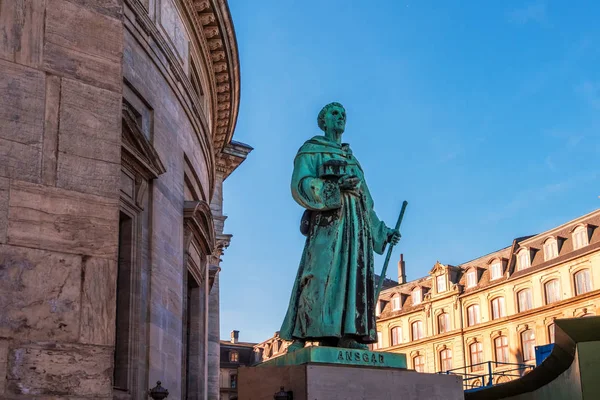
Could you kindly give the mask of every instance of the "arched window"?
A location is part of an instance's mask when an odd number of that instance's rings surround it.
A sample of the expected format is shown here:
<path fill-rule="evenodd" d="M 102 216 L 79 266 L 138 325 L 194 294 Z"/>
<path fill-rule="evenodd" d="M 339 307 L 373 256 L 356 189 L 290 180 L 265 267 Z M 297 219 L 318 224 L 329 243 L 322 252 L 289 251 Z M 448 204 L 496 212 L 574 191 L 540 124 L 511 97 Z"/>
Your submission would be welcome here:
<path fill-rule="evenodd" d="M 560 287 L 558 279 L 554 279 L 549 281 L 544 284 L 544 288 L 546 300 L 546 304 L 550 304 L 561 300 L 560 291 Z"/>
<path fill-rule="evenodd" d="M 535 335 L 533 330 L 527 330 L 521 333 L 522 350 L 523 356 L 523 361 L 530 361 L 535 359 Z"/>
<path fill-rule="evenodd" d="M 447 371 L 452 369 L 452 350 L 447 348 L 440 351 L 440 360 L 441 370 L 443 371 Z"/>
<path fill-rule="evenodd" d="M 480 308 L 478 304 L 473 304 L 467 308 L 467 324 L 468 326 L 472 326 L 480 323 Z"/>
<path fill-rule="evenodd" d="M 414 357 L 413 358 L 413 367 L 415 371 L 420 372 L 425 372 L 425 357 L 422 355 L 418 355 Z"/>
<path fill-rule="evenodd" d="M 438 332 L 439 334 L 447 332 L 451 330 L 450 323 L 450 317 L 448 313 L 442 313 L 440 314 L 439 314 L 437 319 L 438 321 Z"/>
<path fill-rule="evenodd" d="M 497 297 L 491 301 L 492 311 L 492 319 L 497 319 L 502 318 L 506 316 L 505 303 L 504 298 L 502 297 Z"/>
<path fill-rule="evenodd" d="M 422 339 L 424 336 L 423 328 L 423 324 L 422 321 L 416 321 L 411 324 L 412 338 L 413 341 Z"/>
<path fill-rule="evenodd" d="M 415 305 L 420 304 L 422 301 L 422 292 L 421 288 L 418 287 L 414 289 L 411 294 L 412 300 L 412 304 Z"/>
<path fill-rule="evenodd" d="M 518 270 L 527 269 L 530 265 L 530 257 L 529 250 L 526 248 L 522 248 L 518 253 Z"/>
<path fill-rule="evenodd" d="M 588 245 L 588 238 L 587 229 L 585 226 L 581 225 L 574 229 L 572 236 L 573 238 L 573 249 L 575 250 L 579 249 Z"/>
<path fill-rule="evenodd" d="M 544 254 L 544 260 L 547 261 L 557 257 L 558 255 L 558 249 L 557 240 L 554 238 L 550 238 L 545 241 L 545 242 L 543 246 Z"/>
<path fill-rule="evenodd" d="M 504 336 L 500 336 L 494 339 L 494 346 L 495 352 L 496 362 L 503 363 L 507 363 L 509 359 L 508 337 Z"/>
<path fill-rule="evenodd" d="M 555 341 L 555 323 L 550 323 L 552 324 L 548 325 L 548 335 L 549 343 L 554 343 Z"/>
<path fill-rule="evenodd" d="M 394 346 L 400 344 L 402 341 L 402 328 L 398 326 L 391 328 L 391 345 Z"/>
<path fill-rule="evenodd" d="M 483 345 L 479 342 L 475 342 L 470 345 L 470 353 L 471 371 L 479 371 L 484 369 L 483 361 Z"/>
<path fill-rule="evenodd" d="M 574 274 L 575 282 L 575 291 L 576 295 L 581 295 L 591 291 L 592 289 L 590 274 L 589 269 L 585 269 L 578 272 Z"/>
<path fill-rule="evenodd" d="M 527 288 L 520 291 L 519 291 L 517 295 L 518 299 L 518 311 L 520 312 L 524 312 L 529 310 L 533 308 L 532 293 L 531 289 Z"/>

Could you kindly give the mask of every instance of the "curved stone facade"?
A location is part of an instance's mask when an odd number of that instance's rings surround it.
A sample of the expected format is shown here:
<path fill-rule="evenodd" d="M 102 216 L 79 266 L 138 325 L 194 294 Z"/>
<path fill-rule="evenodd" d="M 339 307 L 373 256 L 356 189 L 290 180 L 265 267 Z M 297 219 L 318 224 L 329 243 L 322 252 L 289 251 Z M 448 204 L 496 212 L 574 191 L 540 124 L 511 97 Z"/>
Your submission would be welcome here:
<path fill-rule="evenodd" d="M 15 1 L 0 4 L 0 71 L 0 275 L 0 398 L 146 398 L 147 390 L 160 380 L 174 399 L 218 399 L 219 347 L 219 320 L 218 277 L 220 257 L 232 237 L 224 233 L 222 183 L 252 150 L 249 146 L 232 141 L 238 111 L 240 81 L 236 39 L 226 0 L 109 0 L 101 2 L 78 0 Z"/>

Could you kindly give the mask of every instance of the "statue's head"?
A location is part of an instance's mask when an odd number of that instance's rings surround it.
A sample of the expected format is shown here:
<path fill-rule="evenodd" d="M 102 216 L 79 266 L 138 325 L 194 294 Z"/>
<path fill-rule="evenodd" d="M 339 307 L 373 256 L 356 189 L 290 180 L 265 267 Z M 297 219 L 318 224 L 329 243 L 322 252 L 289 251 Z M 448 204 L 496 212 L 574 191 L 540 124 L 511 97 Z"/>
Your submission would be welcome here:
<path fill-rule="evenodd" d="M 346 119 L 346 112 L 344 108 L 341 104 L 336 102 L 332 102 L 323 107 L 319 113 L 318 118 L 318 125 L 320 129 L 327 133 L 329 131 L 334 131 L 338 133 L 342 133 L 345 129 Z"/>

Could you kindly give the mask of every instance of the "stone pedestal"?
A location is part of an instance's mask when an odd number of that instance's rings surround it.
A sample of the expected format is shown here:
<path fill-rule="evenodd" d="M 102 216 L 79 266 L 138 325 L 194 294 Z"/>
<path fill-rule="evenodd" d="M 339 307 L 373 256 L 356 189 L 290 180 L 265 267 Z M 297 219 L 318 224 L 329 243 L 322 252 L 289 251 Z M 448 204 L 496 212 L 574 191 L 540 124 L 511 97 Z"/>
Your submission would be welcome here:
<path fill-rule="evenodd" d="M 459 376 L 420 373 L 402 368 L 388 366 L 405 360 L 404 355 L 398 354 L 337 349 L 313 348 L 286 355 L 255 367 L 240 367 L 238 377 L 238 391 L 240 400 L 272 400 L 274 395 L 283 386 L 285 390 L 293 392 L 293 400 L 376 400 L 380 399 L 425 400 L 464 400 L 462 381 Z M 335 355 L 328 363 L 326 359 L 327 354 Z"/>

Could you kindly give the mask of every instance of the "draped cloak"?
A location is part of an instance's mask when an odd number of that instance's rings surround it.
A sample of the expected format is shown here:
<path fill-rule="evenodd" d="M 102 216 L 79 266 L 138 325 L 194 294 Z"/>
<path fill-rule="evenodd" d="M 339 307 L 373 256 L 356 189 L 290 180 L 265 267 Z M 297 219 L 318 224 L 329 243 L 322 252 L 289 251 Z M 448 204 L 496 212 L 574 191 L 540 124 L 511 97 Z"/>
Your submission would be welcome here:
<path fill-rule="evenodd" d="M 290 299 L 288 310 L 280 331 L 280 337 L 287 340 L 349 337 L 363 343 L 372 343 L 377 341 L 374 307 L 375 301 L 374 258 L 373 251 L 383 255 L 387 242 L 389 230 L 378 218 L 373 209 L 373 202 L 364 178 L 363 171 L 347 144 L 340 144 L 323 136 L 314 136 L 300 148 L 295 158 L 291 186 L 292 195 L 296 202 L 311 212 L 309 231 Z M 333 160 L 347 163 L 347 172 L 360 178 L 360 196 L 341 191 L 337 182 L 319 175 L 324 163 Z"/>

